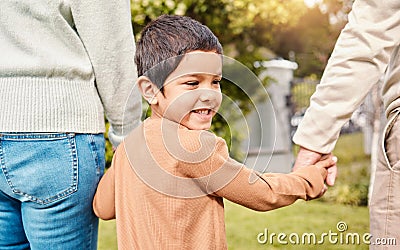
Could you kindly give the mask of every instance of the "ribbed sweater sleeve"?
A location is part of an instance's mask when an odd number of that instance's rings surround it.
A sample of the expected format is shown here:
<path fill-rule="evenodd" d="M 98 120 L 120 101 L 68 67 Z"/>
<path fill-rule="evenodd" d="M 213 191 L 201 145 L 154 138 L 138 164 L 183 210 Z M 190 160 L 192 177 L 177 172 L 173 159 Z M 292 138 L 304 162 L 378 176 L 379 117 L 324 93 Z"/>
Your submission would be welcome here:
<path fill-rule="evenodd" d="M 137 76 L 136 68 L 134 61 L 135 44 L 132 30 L 130 8 L 130 1 L 126 0 L 112 1 L 105 0 L 95 1 L 85 1 L 75 0 L 71 5 L 71 10 L 76 29 L 88 53 L 94 71 L 97 89 L 105 111 L 105 114 L 111 126 L 110 132 L 110 139 L 116 145 L 139 123 L 141 114 L 141 97 L 135 83 Z M 94 28 L 93 23 L 99 28 Z"/>
<path fill-rule="evenodd" d="M 319 196 L 323 190 L 326 173 L 325 169 L 320 170 L 314 165 L 308 166 L 290 174 L 272 173 L 259 173 L 248 168 L 242 164 L 229 157 L 227 145 L 222 138 L 209 136 L 203 136 L 202 149 L 214 148 L 214 151 L 208 160 L 196 166 L 182 168 L 187 176 L 193 178 L 201 179 L 202 189 L 209 194 L 222 197 L 249 208 L 260 211 L 266 211 L 289 205 L 300 199 L 307 200 L 315 198 Z M 208 177 L 205 182 L 205 176 Z"/>
<path fill-rule="evenodd" d="M 217 147 L 216 153 L 213 158 L 212 172 L 224 165 L 233 169 L 237 169 L 237 175 L 225 186 L 214 193 L 220 196 L 251 209 L 262 211 L 266 211 L 289 205 L 299 199 L 308 200 L 318 197 L 323 189 L 324 181 L 322 174 L 315 166 L 307 166 L 298 171 L 289 174 L 273 173 L 266 173 L 262 174 L 250 169 L 228 157 L 228 151 L 224 141 L 220 141 Z"/>
<path fill-rule="evenodd" d="M 137 77 L 135 64 L 133 60 L 135 48 L 131 22 L 130 5 L 128 0 L 109 1 L 77 0 L 63 0 L 55 1 L 40 0 L 36 1 L 0 1 L 0 50 L 3 54 L 0 58 L 0 110 L 0 132 L 55 132 L 102 133 L 106 132 L 104 115 L 111 124 L 109 138 L 115 146 L 134 127 L 140 122 L 141 108 L 141 98 L 135 85 Z"/>

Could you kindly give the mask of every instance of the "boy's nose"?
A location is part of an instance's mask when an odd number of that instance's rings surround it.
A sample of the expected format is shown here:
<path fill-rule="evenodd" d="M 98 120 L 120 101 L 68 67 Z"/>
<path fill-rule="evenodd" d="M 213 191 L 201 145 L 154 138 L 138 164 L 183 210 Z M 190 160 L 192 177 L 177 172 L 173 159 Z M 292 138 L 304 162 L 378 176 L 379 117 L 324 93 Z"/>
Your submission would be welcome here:
<path fill-rule="evenodd" d="M 199 96 L 199 100 L 203 102 L 211 101 L 217 99 L 217 98 L 219 94 L 217 91 L 208 89 L 202 89 Z"/>

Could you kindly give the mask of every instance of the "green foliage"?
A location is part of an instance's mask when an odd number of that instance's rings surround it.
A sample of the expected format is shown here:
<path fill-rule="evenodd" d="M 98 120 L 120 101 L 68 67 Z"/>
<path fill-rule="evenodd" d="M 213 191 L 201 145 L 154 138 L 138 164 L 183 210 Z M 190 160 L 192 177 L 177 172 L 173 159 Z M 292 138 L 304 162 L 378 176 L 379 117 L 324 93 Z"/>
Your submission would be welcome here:
<path fill-rule="evenodd" d="M 146 0 L 131 0 L 131 6 L 132 20 L 135 27 L 139 27 L 139 30 L 134 32 L 139 32 L 141 27 L 151 20 L 162 14 L 188 15 L 202 22 L 211 28 L 217 35 L 230 34 L 231 37 L 242 33 L 254 26 L 254 20 L 257 19 L 261 21 L 268 21 L 268 24 L 286 24 L 291 25 L 296 22 L 301 15 L 307 10 L 302 0 L 289 0 L 285 1 L 275 0 L 265 1 L 243 0 L 216 0 L 212 1 L 204 0 L 179 0 L 175 1 L 169 0 L 156 0 L 152 1 Z"/>
<path fill-rule="evenodd" d="M 186 6 L 183 1 L 161 0 L 131 0 L 131 6 L 132 22 L 134 27 L 134 31 L 136 36 L 147 23 L 154 19 L 163 14 L 167 14 L 184 15 L 186 11 Z"/>
<path fill-rule="evenodd" d="M 323 200 L 333 202 L 340 204 L 352 205 L 361 206 L 359 205 L 366 206 L 368 203 L 368 183 L 352 184 L 340 183 L 343 181 L 338 181 L 338 183 L 332 188 L 329 191 L 323 198 Z M 361 175 L 361 179 L 363 178 Z"/>
<path fill-rule="evenodd" d="M 328 192 L 324 195 L 323 200 L 336 203 L 367 206 L 368 200 L 368 192 L 370 176 L 370 160 L 369 156 L 365 155 L 363 145 L 363 133 L 355 133 L 353 134 L 345 134 L 341 135 L 333 152 L 338 158 L 338 176 L 335 185 L 329 188 Z"/>
<path fill-rule="evenodd" d="M 340 135 L 339 139 L 337 143 L 333 152 L 338 158 L 339 160 L 338 164 L 345 166 L 354 166 L 351 164 L 361 164 L 359 165 L 369 164 L 369 160 L 370 160 L 369 156 L 365 154 L 363 144 L 363 135 L 360 131 L 359 133 L 345 134 Z M 356 166 L 351 168 L 354 169 L 358 167 Z M 364 167 L 360 166 L 361 170 Z M 352 178 L 354 177 L 349 177 Z"/>
<path fill-rule="evenodd" d="M 111 143 L 108 138 L 108 134 L 109 124 L 106 120 L 106 131 L 105 136 L 106 142 L 105 147 L 106 153 L 105 151 L 106 168 L 109 168 L 111 164 L 113 155 L 113 148 Z"/>
<path fill-rule="evenodd" d="M 240 61 L 252 70 L 256 70 L 253 66 L 253 61 L 267 60 L 277 56 L 287 58 L 291 52 L 300 66 L 296 74 L 303 77 L 312 74 L 321 75 L 338 35 L 346 20 L 346 14 L 351 8 L 352 0 L 325 0 L 313 8 L 307 8 L 303 0 L 270 0 L 266 1 L 244 0 L 175 0 L 131 0 L 132 21 L 136 38 L 144 26 L 150 21 L 163 14 L 187 15 L 207 25 L 217 36 L 223 45 L 226 55 L 234 58 Z"/>
<path fill-rule="evenodd" d="M 310 76 L 302 79 L 302 82 L 296 83 L 291 89 L 291 100 L 294 105 L 294 112 L 302 111 L 307 107 L 309 106 L 310 102 L 310 98 L 315 91 L 317 84 L 317 82 L 316 75 L 312 75 Z"/>
<path fill-rule="evenodd" d="M 265 60 L 274 55 L 267 50 L 266 37 L 271 37 L 271 32 L 267 28 L 261 33 L 254 27 L 274 27 L 280 25 L 293 26 L 307 10 L 302 0 L 288 0 L 284 1 L 276 0 L 263 1 L 245 0 L 213 0 L 215 1 L 201 0 L 197 1 L 191 0 L 180 0 L 176 1 L 168 0 L 158 0 L 154 1 L 144 0 L 131 0 L 131 5 L 132 21 L 136 38 L 139 38 L 139 34 L 142 28 L 150 21 L 163 14 L 168 14 L 187 15 L 197 20 L 206 25 L 214 32 L 221 42 L 227 55 L 237 59 L 253 70 L 253 62 L 259 60 Z"/>
<path fill-rule="evenodd" d="M 330 22 L 330 13 L 323 12 L 318 8 L 316 7 L 312 9 L 309 9 L 305 15 L 301 16 L 299 22 L 290 27 L 281 25 L 272 30 L 272 37 L 269 43 L 269 46 L 274 52 L 283 57 L 287 57 L 289 53 L 293 53 L 293 58 L 298 63 L 299 67 L 296 71 L 296 75 L 301 77 L 313 74 L 321 75 L 341 29 L 344 23 L 340 23 L 333 25 Z"/>

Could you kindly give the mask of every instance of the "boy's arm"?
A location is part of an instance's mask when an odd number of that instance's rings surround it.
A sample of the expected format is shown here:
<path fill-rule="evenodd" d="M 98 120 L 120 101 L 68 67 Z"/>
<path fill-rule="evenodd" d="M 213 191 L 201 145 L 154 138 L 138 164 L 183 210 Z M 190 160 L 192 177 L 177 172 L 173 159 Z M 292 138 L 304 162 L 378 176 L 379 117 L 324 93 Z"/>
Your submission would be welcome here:
<path fill-rule="evenodd" d="M 307 200 L 319 197 L 322 193 L 324 189 L 324 182 L 327 172 L 325 168 L 313 165 L 302 168 L 295 172 L 289 174 L 273 173 L 269 173 L 261 174 L 249 169 L 232 159 L 228 155 L 228 150 L 224 141 L 220 140 L 217 144 L 215 153 L 212 158 L 211 168 L 207 174 L 210 176 L 206 189 L 210 191 L 215 190 L 213 194 L 227 199 L 244 206 L 255 210 L 264 211 L 270 210 L 289 205 L 293 203 L 298 199 L 302 199 Z"/>
<path fill-rule="evenodd" d="M 93 209 L 96 215 L 97 216 L 102 219 L 105 220 L 115 219 L 115 169 L 115 159 L 114 157 L 111 166 L 106 172 L 100 181 L 93 201 Z"/>
<path fill-rule="evenodd" d="M 249 208 L 260 211 L 266 211 L 289 205 L 299 199 L 308 200 L 316 198 L 320 196 L 324 189 L 324 179 L 319 169 L 312 165 L 300 169 L 297 171 L 289 174 L 273 173 L 269 173 L 259 174 L 245 167 L 243 167 L 235 178 L 223 188 L 214 193 L 222 197 Z"/>

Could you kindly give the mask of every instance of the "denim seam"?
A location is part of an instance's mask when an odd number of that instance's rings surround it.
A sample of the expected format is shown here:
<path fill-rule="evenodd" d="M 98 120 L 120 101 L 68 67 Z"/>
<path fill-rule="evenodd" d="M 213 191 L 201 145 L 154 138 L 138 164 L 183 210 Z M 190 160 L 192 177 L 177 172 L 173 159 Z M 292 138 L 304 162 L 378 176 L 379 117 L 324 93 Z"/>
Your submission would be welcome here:
<path fill-rule="evenodd" d="M 0 162 L 2 171 L 4 175 L 6 181 L 9 186 L 14 190 L 12 182 L 10 181 L 7 169 L 5 166 L 5 164 L 3 150 L 2 144 L 3 134 L 1 134 L 0 137 Z"/>
<path fill-rule="evenodd" d="M 93 236 L 92 238 L 93 230 L 93 225 L 92 223 L 89 227 L 89 234 L 87 234 L 91 237 L 88 237 L 87 245 L 87 249 L 92 249 L 92 240 Z"/>
<path fill-rule="evenodd" d="M 68 133 L 36 133 L 38 132 L 30 133 L 22 133 L 22 134 L 18 132 L 5 132 L 1 133 L 1 138 L 4 140 L 39 140 L 44 139 L 42 140 L 56 139 L 68 138 Z"/>
<path fill-rule="evenodd" d="M 96 172 L 97 176 L 99 176 L 101 171 L 100 170 L 100 165 L 99 161 L 98 150 L 96 144 L 94 140 L 94 136 L 93 134 L 89 134 L 89 140 L 92 151 L 92 156 L 94 157 L 96 168 Z"/>

